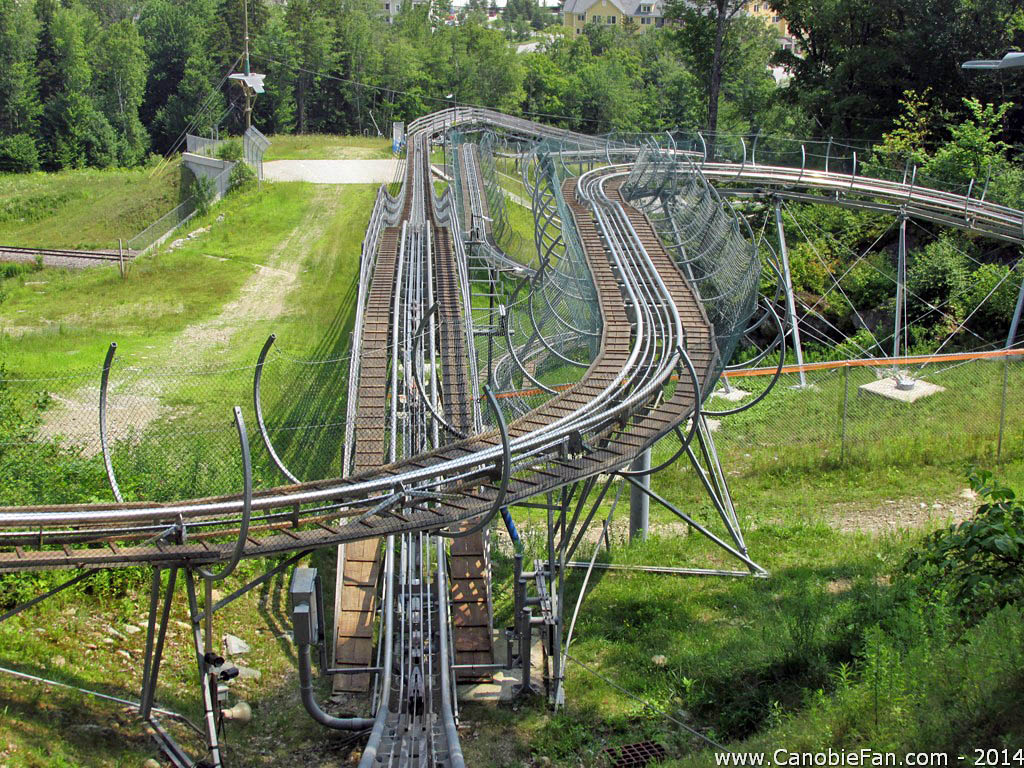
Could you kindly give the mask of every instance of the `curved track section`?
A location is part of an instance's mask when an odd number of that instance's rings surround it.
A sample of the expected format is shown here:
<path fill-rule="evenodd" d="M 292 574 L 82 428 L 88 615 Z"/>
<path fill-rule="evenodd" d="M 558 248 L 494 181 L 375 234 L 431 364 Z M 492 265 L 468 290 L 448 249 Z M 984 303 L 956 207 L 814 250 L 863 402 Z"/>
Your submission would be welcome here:
<path fill-rule="evenodd" d="M 635 340 L 648 330 L 643 313 L 644 301 L 653 306 L 651 317 L 664 318 L 668 286 L 648 285 L 653 277 L 645 272 L 658 248 L 638 248 L 636 227 L 608 186 L 584 183 L 567 195 L 560 180 L 582 153 L 597 154 L 596 141 L 553 130 L 563 148 L 549 152 L 540 176 L 559 179 L 549 185 L 551 202 L 572 206 L 580 237 L 587 234 L 587 265 L 598 293 L 606 291 L 605 279 L 622 288 L 616 299 L 629 313 L 630 341 L 625 341 L 608 312 L 602 315 L 601 351 L 578 383 L 516 420 L 510 429 L 513 478 L 506 504 L 625 463 L 649 440 L 630 427 L 671 379 L 670 370 L 680 364 L 670 349 L 658 365 L 651 357 L 651 343 Z M 503 458 L 500 436 L 491 430 L 377 468 L 361 464 L 347 477 L 255 491 L 252 498 L 252 520 L 241 552 L 248 557 L 373 538 L 399 531 L 436 529 L 488 512 L 500 495 L 494 481 L 501 473 Z M 203 565 L 230 558 L 245 500 L 236 495 L 163 504 L 143 502 L 11 508 L 0 509 L 0 566 L 3 570 L 157 563 Z M 926 215 L 955 222 L 996 237 L 1017 238 L 1024 220 L 1021 213 L 981 200 L 844 174 L 704 163 L 704 173 L 728 182 L 741 178 L 783 186 L 859 190 L 868 198 L 883 197 Z M 435 115 L 410 125 L 414 135 L 433 136 L 452 126 L 487 126 L 519 135 L 542 133 L 524 121 L 480 110 L 461 110 Z M 402 490 L 416 487 L 437 494 L 437 504 L 401 509 Z M 406 197 L 405 206 L 425 205 L 426 190 Z M 577 280 L 548 265 L 554 278 Z M 679 172 L 697 178 L 696 169 L 680 167 Z M 366 456 L 382 461 L 377 445 Z M 682 329 L 662 338 L 682 340 Z M 601 169 L 602 177 L 628 169 Z M 563 214 L 560 222 L 568 232 L 572 222 Z M 698 307 L 707 304 L 698 287 Z M 605 161 L 618 159 L 606 149 Z M 581 443 L 592 450 L 576 452 Z M 598 243 L 608 253 L 596 254 Z M 465 387 L 452 379 L 454 389 Z"/>
<path fill-rule="evenodd" d="M 585 240 L 585 264 L 601 309 L 600 350 L 574 386 L 546 392 L 547 401 L 512 422 L 509 462 L 512 480 L 503 498 L 496 483 L 506 460 L 499 434 L 492 429 L 378 466 L 386 457 L 382 441 L 383 411 L 366 416 L 373 446 L 357 437 L 344 450 L 365 451 L 366 463 L 353 464 L 349 477 L 256 490 L 251 499 L 252 518 L 241 552 L 250 557 L 376 538 L 397 532 L 437 529 L 492 511 L 497 502 L 507 504 L 628 463 L 642 448 L 686 418 L 686 412 L 665 412 L 664 428 L 652 428 L 660 404 L 671 401 L 672 379 L 682 360 L 676 347 L 699 335 L 675 321 L 686 298 L 673 292 L 664 275 L 678 275 L 694 288 L 693 307 L 703 313 L 711 301 L 677 252 L 666 257 L 665 269 L 652 267 L 665 249 L 666 232 L 655 230 L 645 242 L 642 209 L 658 196 L 648 190 L 637 196 L 637 207 L 626 204 L 635 184 L 615 186 L 610 176 L 635 172 L 640 165 L 601 168 L 584 174 L 578 184 L 565 186 L 566 173 L 584 170 L 583 153 L 594 166 L 598 140 L 545 129 L 556 137 L 533 169 L 534 177 L 548 182 L 533 184 L 537 215 L 548 209 L 567 240 Z M 0 570 L 106 566 L 144 563 L 201 566 L 231 558 L 245 501 L 239 494 L 162 504 L 144 502 L 0 508 Z M 997 237 L 1014 238 L 1024 218 L 1021 213 L 983 201 L 890 182 L 870 181 L 864 196 L 884 196 Z M 488 127 L 522 136 L 544 134 L 526 121 L 480 110 L 458 110 L 435 115 L 409 125 L 415 138 L 409 164 L 426 161 L 427 139 L 451 127 Z M 533 303 L 555 300 L 546 287 L 564 281 L 562 287 L 578 291 L 582 274 L 562 271 L 569 261 L 556 262 L 549 246 L 543 269 L 551 280 L 531 278 L 540 291 L 523 291 Z M 781 185 L 845 185 L 856 190 L 862 186 L 861 177 L 782 169 L 763 179 Z M 372 388 L 394 386 L 395 374 L 381 381 L 379 362 L 361 365 L 359 397 L 373 399 Z M 703 172 L 729 181 L 746 175 L 767 173 L 762 166 L 729 167 L 706 163 Z M 550 313 L 563 334 L 590 332 L 556 310 Z M 729 350 L 719 349 L 716 364 L 701 375 L 701 389 L 707 393 Z M 404 205 L 425 211 L 429 186 L 407 192 Z M 452 392 L 477 392 L 456 375 L 442 384 Z M 432 496 L 432 504 L 407 504 L 409 488 Z M 617 147 L 603 151 L 607 162 L 642 150 Z M 680 160 L 672 173 L 699 180 L 700 173 Z M 388 267 L 372 270 L 386 301 Z M 382 243 L 398 237 L 394 227 L 384 227 Z M 626 314 L 624 321 L 608 306 L 613 300 Z M 364 362 L 374 353 L 368 344 L 359 353 Z M 465 424 L 465 411 L 451 411 Z M 549 344 L 555 333 L 540 333 Z M 719 246 L 706 242 L 709 255 Z M 676 218 L 688 215 L 684 204 Z"/>

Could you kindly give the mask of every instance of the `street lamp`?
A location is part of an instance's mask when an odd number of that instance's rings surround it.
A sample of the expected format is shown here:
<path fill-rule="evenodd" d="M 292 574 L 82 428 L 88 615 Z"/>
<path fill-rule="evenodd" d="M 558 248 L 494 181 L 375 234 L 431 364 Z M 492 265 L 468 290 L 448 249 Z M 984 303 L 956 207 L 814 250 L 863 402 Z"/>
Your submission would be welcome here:
<path fill-rule="evenodd" d="M 1001 60 L 973 60 L 965 62 L 961 65 L 961 69 L 968 70 L 980 69 L 985 70 L 1000 70 L 1024 67 L 1024 52 L 1016 51 L 1008 52 Z"/>
<path fill-rule="evenodd" d="M 1012 51 L 1005 54 L 1003 58 L 998 60 L 973 60 L 962 63 L 961 68 L 965 70 L 1002 70 L 1024 68 L 1024 52 L 1018 51 Z M 1012 320 L 1006 343 L 1006 349 L 1012 347 L 1015 341 L 1024 303 L 1024 278 L 1021 284 Z"/>

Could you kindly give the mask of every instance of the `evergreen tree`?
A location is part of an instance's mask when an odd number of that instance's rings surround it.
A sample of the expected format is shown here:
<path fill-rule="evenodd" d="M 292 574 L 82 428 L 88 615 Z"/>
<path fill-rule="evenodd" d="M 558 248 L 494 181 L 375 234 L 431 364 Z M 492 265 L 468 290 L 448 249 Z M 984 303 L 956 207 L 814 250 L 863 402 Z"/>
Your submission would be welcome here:
<path fill-rule="evenodd" d="M 110 124 L 92 100 L 92 72 L 89 62 L 89 53 L 84 37 L 88 11 L 76 3 L 69 8 L 51 6 L 45 9 L 42 39 L 46 40 L 49 58 L 45 60 L 45 68 L 53 73 L 45 88 L 49 95 L 45 103 L 41 134 L 44 166 L 55 169 L 92 165 L 104 167 L 117 163 L 116 136 Z"/>
<path fill-rule="evenodd" d="M 159 135 L 166 138 L 169 143 L 168 148 L 174 148 L 184 141 L 185 134 L 206 135 L 226 117 L 226 107 L 223 93 L 216 89 L 208 73 L 211 68 L 207 59 L 200 53 L 189 58 L 185 65 L 184 73 L 175 92 L 157 114 L 155 124 Z"/>
<path fill-rule="evenodd" d="M 35 57 L 39 25 L 30 5 L 16 0 L 0 0 L 0 171 L 28 171 L 38 167 L 38 151 L 35 140 L 41 108 L 38 96 L 38 80 L 35 68 Z"/>
<path fill-rule="evenodd" d="M 118 139 L 118 159 L 121 165 L 134 165 L 144 160 L 149 144 L 149 137 L 139 117 L 139 109 L 143 101 L 149 62 L 144 50 L 142 40 L 135 26 L 127 21 L 120 21 L 106 28 L 97 39 L 93 57 L 96 63 L 95 92 L 99 107 L 116 132 Z"/>
<path fill-rule="evenodd" d="M 179 138 L 188 121 L 182 119 L 193 109 L 197 110 L 209 95 L 210 87 L 227 71 L 219 72 L 213 65 L 209 50 L 218 43 L 211 30 L 214 26 L 214 8 L 212 0 L 147 0 L 139 20 L 139 29 L 144 41 L 144 49 L 151 63 L 140 118 L 149 129 L 156 149 L 161 152 L 169 151 Z M 217 107 L 212 123 L 204 119 L 205 125 L 215 124 L 224 111 L 223 97 L 211 100 L 211 109 Z M 183 100 L 201 94 L 202 100 L 191 105 Z M 189 73 L 189 83 L 184 81 Z"/>
<path fill-rule="evenodd" d="M 298 134 L 310 132 L 310 116 L 312 104 L 316 101 L 321 82 L 316 73 L 326 71 L 332 67 L 332 52 L 334 48 L 334 34 L 322 3 L 318 0 L 294 0 L 288 4 L 285 14 L 285 23 L 290 42 L 288 49 L 277 56 L 284 59 L 292 74 L 295 97 L 295 119 Z"/>

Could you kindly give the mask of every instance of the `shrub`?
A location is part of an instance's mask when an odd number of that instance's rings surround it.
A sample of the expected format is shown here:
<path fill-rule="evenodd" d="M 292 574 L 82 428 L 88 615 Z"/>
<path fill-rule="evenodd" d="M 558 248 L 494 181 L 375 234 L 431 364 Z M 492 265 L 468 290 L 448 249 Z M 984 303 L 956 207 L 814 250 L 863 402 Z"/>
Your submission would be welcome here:
<path fill-rule="evenodd" d="M 1024 508 L 1011 489 L 994 480 L 991 472 L 980 470 L 969 473 L 970 485 L 985 501 L 970 519 L 927 536 L 920 550 L 911 553 L 902 567 L 903 574 L 915 578 L 922 591 L 940 595 L 945 593 L 968 622 L 974 622 L 996 607 L 1005 605 L 1024 596 Z"/>
<path fill-rule="evenodd" d="M 243 190 L 250 187 L 256 183 L 256 173 L 246 162 L 238 161 L 232 168 L 229 174 L 229 179 L 228 188 L 229 192 L 233 192 L 237 190 Z"/>
<path fill-rule="evenodd" d="M 203 176 L 197 176 L 191 186 L 191 194 L 197 211 L 199 216 L 205 216 L 209 211 L 216 197 L 216 190 L 213 182 L 210 178 Z"/>
<path fill-rule="evenodd" d="M 25 173 L 39 169 L 39 156 L 35 142 L 30 135 L 23 133 L 5 137 L 0 137 L 0 172 L 8 172 Z"/>
<path fill-rule="evenodd" d="M 230 139 L 220 144 L 216 151 L 216 157 L 221 160 L 231 162 L 238 162 L 242 160 L 243 156 L 243 149 L 241 141 L 237 139 Z"/>

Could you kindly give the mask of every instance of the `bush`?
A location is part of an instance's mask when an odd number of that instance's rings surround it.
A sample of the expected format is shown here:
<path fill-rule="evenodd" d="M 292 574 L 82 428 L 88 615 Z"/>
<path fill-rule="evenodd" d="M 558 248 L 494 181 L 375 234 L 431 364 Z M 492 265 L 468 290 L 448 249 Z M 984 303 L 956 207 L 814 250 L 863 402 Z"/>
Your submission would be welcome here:
<path fill-rule="evenodd" d="M 985 501 L 970 519 L 934 533 L 926 538 L 921 549 L 910 554 L 903 566 L 902 573 L 915 579 L 922 592 L 947 596 L 968 622 L 975 622 L 994 608 L 1005 605 L 1024 596 L 1024 508 L 1011 489 L 994 480 L 991 472 L 982 470 L 969 473 L 970 485 Z"/>
<path fill-rule="evenodd" d="M 241 141 L 237 139 L 230 139 L 220 144 L 216 151 L 216 157 L 221 160 L 231 162 L 238 162 L 242 160 L 243 156 L 243 149 Z"/>
<path fill-rule="evenodd" d="M 27 134 L 21 133 L 5 137 L 0 137 L 0 172 L 26 173 L 39 169 L 39 159 L 38 150 L 32 137 Z"/>
<path fill-rule="evenodd" d="M 192 184 L 190 189 L 196 210 L 199 216 L 205 216 L 209 211 L 216 197 L 216 191 L 214 183 L 210 178 L 203 176 L 197 176 Z"/>
<path fill-rule="evenodd" d="M 233 192 L 237 190 L 243 190 L 254 185 L 256 181 L 256 173 L 246 162 L 238 161 L 232 168 L 229 174 L 229 181 L 228 188 L 229 192 Z"/>

